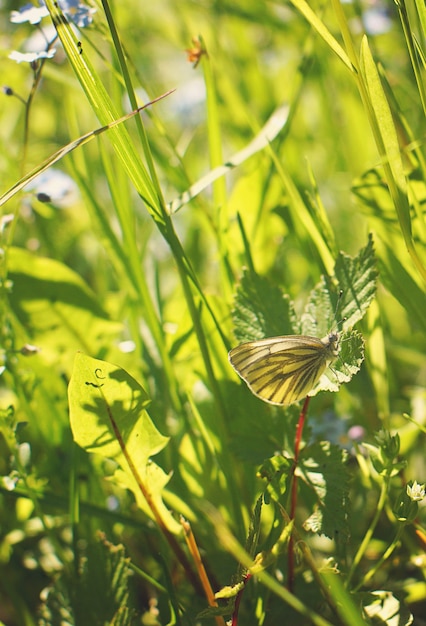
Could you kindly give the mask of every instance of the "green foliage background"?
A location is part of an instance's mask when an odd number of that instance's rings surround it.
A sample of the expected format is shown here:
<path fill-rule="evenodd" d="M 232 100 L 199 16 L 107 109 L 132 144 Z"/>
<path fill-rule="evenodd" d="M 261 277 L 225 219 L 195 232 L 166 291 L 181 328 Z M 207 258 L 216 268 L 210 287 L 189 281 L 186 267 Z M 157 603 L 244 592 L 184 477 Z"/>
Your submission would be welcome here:
<path fill-rule="evenodd" d="M 75 399 L 69 379 L 81 377 L 77 400 L 87 412 L 83 370 L 72 370 L 77 352 L 108 362 L 107 371 L 151 401 L 147 410 L 155 460 L 147 473 L 176 519 L 182 514 L 190 522 L 215 591 L 236 582 L 238 564 L 264 550 L 271 555 L 244 591 L 239 617 L 243 624 L 276 624 L 285 615 L 304 623 L 370 623 L 338 581 L 346 579 L 348 592 L 362 592 L 365 605 L 389 589 L 403 624 L 414 614 L 419 625 L 425 604 L 424 507 L 402 535 L 392 508 L 408 481 L 424 482 L 426 306 L 425 201 L 425 9 L 421 2 L 384 4 L 388 24 L 382 33 L 371 30 L 368 3 L 228 1 L 138 3 L 97 3 L 93 24 L 75 34 L 52 1 L 47 5 L 60 38 L 55 57 L 33 67 L 7 59 L 10 50 L 21 50 L 38 27 L 8 22 L 16 3 L 2 4 L 2 80 L 17 96 L 0 98 L 0 153 L 2 177 L 1 281 L 0 474 L 0 618 L 6 624 L 59 623 L 65 613 L 70 623 L 138 623 L 144 611 L 146 623 L 193 623 L 208 604 L 191 569 L 182 534 L 169 532 L 137 505 L 137 486 L 118 475 L 121 456 L 89 454 L 74 442 L 93 449 L 76 431 L 86 422 L 81 413 L 71 427 Z M 295 523 L 314 556 L 299 565 L 294 602 L 280 581 L 285 576 L 287 541 L 281 507 L 288 508 L 288 468 L 277 470 L 277 452 L 291 459 L 299 407 L 280 410 L 259 401 L 238 381 L 227 360 L 227 351 L 241 339 L 231 317 L 243 269 L 268 287 L 256 295 L 275 315 L 282 293 L 293 301 L 278 333 L 291 333 L 321 275 L 331 276 L 340 250 L 358 260 L 372 232 L 379 272 L 377 296 L 357 328 L 365 340 L 365 361 L 360 372 L 336 393 L 322 393 L 311 400 L 301 467 L 300 512 Z M 57 151 L 86 134 L 90 136 L 65 149 L 56 165 L 76 181 L 79 193 L 65 206 L 43 201 L 23 185 L 27 172 L 41 173 Z M 347 438 L 353 427 L 360 427 L 361 441 L 385 448 L 373 435 L 380 427 L 400 435 L 400 448 L 378 467 Z M 348 541 L 326 540 L 316 532 L 344 500 Z M 173 93 L 125 122 L 91 136 L 91 132 L 172 89 Z M 329 556 L 341 577 L 316 579 Z M 110 600 L 102 604 L 84 591 L 87 580 Z M 195 68 L 184 50 L 197 51 L 196 37 L 203 52 Z M 364 578 L 375 562 L 381 565 L 372 581 Z M 255 502 L 266 491 L 265 504 L 258 515 Z M 90 433 L 104 434 L 101 417 Z M 246 541 L 251 521 L 257 541 Z M 397 536 L 396 550 L 380 562 Z M 345 607 L 337 618 L 331 607 Z M 274 115 L 274 132 L 266 123 Z"/>

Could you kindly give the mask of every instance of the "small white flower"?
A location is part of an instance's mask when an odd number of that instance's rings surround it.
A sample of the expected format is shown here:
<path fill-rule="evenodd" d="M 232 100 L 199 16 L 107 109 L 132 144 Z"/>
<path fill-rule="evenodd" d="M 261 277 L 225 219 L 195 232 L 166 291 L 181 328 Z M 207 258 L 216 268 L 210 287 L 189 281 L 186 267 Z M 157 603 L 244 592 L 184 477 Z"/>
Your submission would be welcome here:
<path fill-rule="evenodd" d="M 8 56 L 8 58 L 17 62 L 17 63 L 26 62 L 31 63 L 37 60 L 44 58 L 51 58 L 56 54 L 56 50 L 57 49 L 53 48 L 47 51 L 37 52 L 21 53 L 17 51 L 12 51 Z"/>
<path fill-rule="evenodd" d="M 22 7 L 17 11 L 12 11 L 11 14 L 10 21 L 13 23 L 21 23 L 28 22 L 33 25 L 37 24 L 45 17 L 49 15 L 48 9 L 44 6 L 40 7 L 36 7 L 31 4 L 27 4 Z"/>
<path fill-rule="evenodd" d="M 425 484 L 418 484 L 416 480 L 415 480 L 412 485 L 408 484 L 407 485 L 407 494 L 410 499 L 415 502 L 417 501 L 421 501 L 425 496 Z"/>

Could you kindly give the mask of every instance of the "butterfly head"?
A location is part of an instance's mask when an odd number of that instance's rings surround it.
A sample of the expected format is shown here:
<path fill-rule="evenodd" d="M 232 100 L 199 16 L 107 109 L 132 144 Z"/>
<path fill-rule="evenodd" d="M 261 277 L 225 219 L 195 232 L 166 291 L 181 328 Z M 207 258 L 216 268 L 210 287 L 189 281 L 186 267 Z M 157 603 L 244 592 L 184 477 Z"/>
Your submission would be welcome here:
<path fill-rule="evenodd" d="M 339 341 L 340 337 L 338 331 L 331 332 L 320 340 L 321 342 L 327 350 L 329 357 L 326 361 L 330 362 L 338 356 L 340 349 Z"/>

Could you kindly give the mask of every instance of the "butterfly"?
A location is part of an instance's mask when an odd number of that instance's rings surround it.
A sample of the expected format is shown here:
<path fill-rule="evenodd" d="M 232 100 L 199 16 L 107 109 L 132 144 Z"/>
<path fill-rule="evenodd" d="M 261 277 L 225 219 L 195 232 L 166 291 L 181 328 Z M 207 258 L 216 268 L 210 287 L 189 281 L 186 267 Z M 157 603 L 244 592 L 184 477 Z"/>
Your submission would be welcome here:
<path fill-rule="evenodd" d="M 306 335 L 290 335 L 273 337 L 241 344 L 230 351 L 228 357 L 232 366 L 239 376 L 243 379 L 254 394 L 266 402 L 277 405 L 289 405 L 298 401 L 309 394 L 313 389 L 328 366 L 339 356 L 339 333 L 331 332 L 322 339 Z"/>

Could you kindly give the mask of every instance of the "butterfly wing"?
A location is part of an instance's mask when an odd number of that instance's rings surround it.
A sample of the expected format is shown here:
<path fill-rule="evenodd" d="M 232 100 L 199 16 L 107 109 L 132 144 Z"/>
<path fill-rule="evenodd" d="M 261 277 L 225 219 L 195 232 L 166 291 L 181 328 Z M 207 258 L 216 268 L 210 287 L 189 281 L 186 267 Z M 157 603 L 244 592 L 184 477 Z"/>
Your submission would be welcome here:
<path fill-rule="evenodd" d="M 234 369 L 247 384 L 254 394 L 271 404 L 288 405 L 298 401 L 311 391 L 329 364 L 337 355 L 337 334 L 333 333 L 322 339 L 301 335 L 293 335 L 270 338 L 242 344 L 231 350 L 229 354 L 229 360 Z"/>

